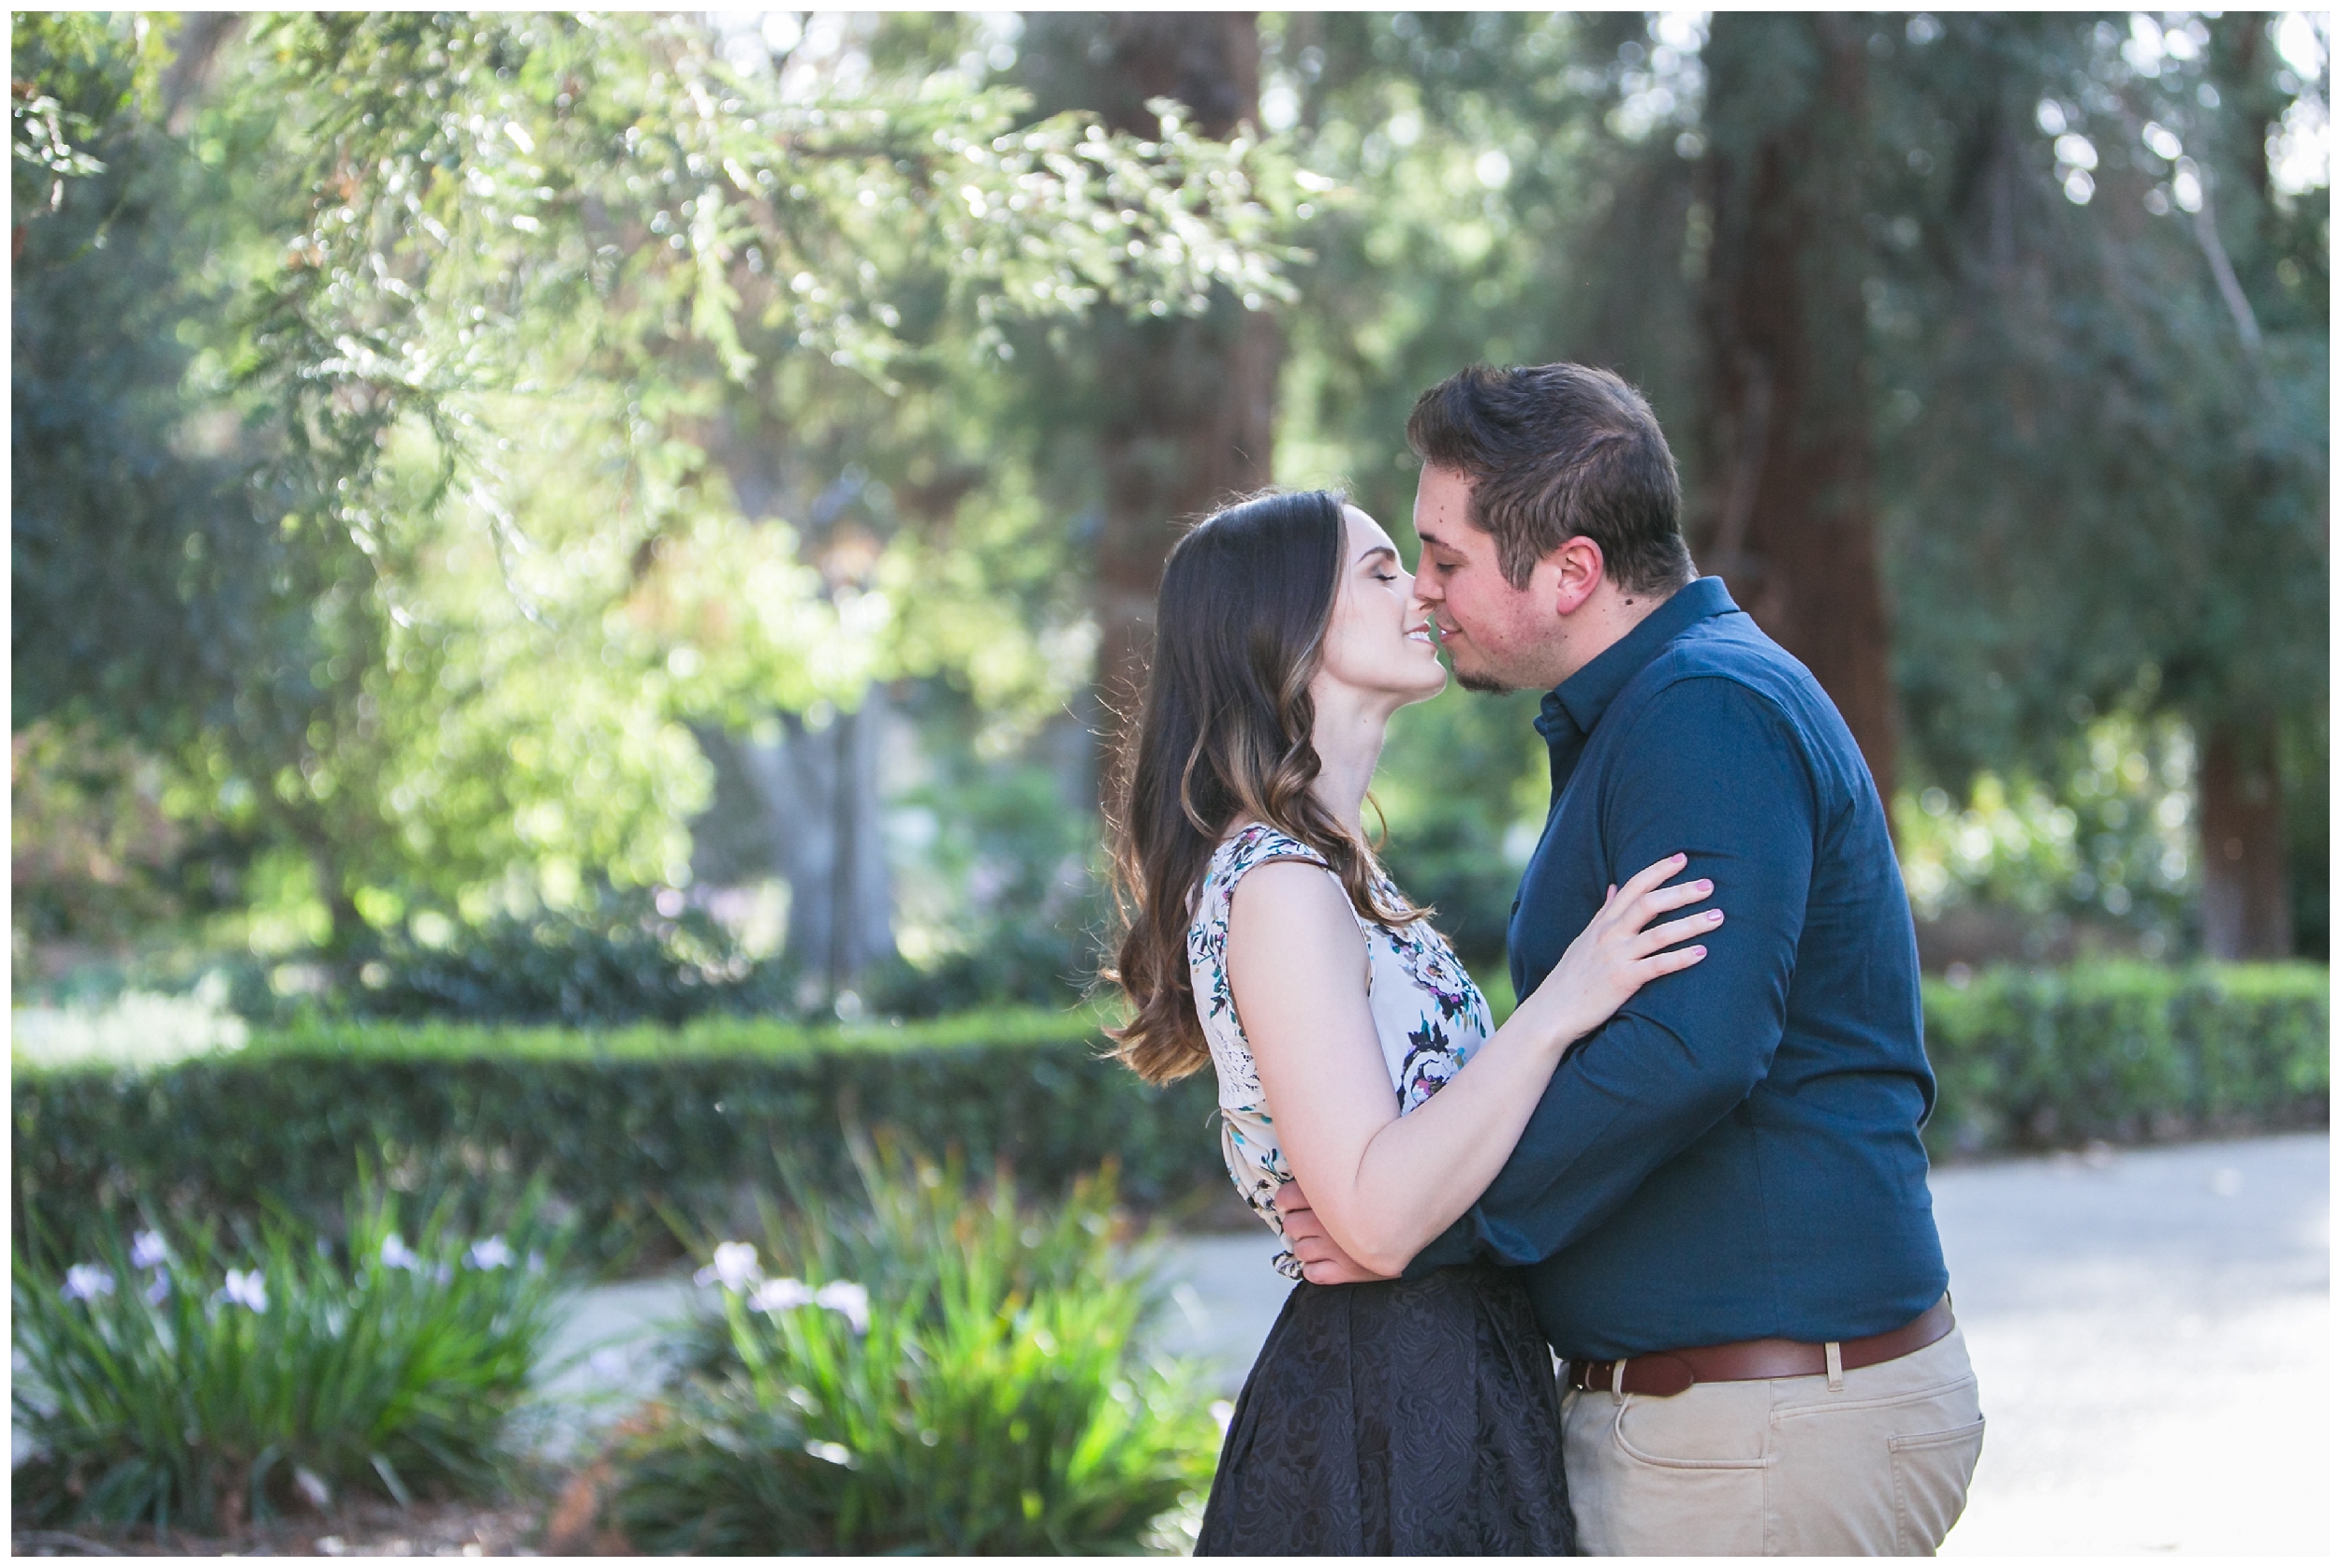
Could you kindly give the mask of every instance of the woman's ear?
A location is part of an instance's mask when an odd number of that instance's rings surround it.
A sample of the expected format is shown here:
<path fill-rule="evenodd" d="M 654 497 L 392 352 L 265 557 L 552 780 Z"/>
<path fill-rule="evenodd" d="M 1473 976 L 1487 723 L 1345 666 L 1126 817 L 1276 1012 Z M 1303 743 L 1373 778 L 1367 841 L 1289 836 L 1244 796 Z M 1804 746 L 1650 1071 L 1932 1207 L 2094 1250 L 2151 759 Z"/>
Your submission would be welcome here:
<path fill-rule="evenodd" d="M 1555 568 L 1552 601 L 1557 615 L 1566 618 L 1583 606 L 1594 594 L 1603 579 L 1605 564 L 1599 544 L 1582 534 L 1567 540 L 1546 559 L 1546 565 Z"/>

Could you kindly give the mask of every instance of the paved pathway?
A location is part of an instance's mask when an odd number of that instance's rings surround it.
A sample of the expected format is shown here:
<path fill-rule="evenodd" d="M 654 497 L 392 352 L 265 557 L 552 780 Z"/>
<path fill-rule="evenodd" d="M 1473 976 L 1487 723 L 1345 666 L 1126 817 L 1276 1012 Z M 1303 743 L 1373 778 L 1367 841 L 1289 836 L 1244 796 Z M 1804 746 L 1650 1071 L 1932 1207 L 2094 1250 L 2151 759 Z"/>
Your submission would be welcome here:
<path fill-rule="evenodd" d="M 1938 1171 L 1932 1180 L 1957 1300 L 1991 1425 L 1967 1513 L 1945 1546 L 1951 1554 L 2325 1553 L 2329 1537 L 2329 1139 L 2319 1134 L 2000 1163 Z M 1275 1247 L 1265 1233 L 1180 1240 L 1168 1259 L 1176 1305 L 1164 1347 L 1205 1356 L 1225 1391 L 1237 1387 L 1289 1287 L 1268 1266 Z M 641 1335 L 683 1306 L 688 1284 L 652 1281 L 593 1292 L 555 1350 L 573 1356 L 567 1387 L 647 1387 L 656 1372 Z M 597 1342 L 617 1344 L 596 1359 L 580 1354 Z"/>
<path fill-rule="evenodd" d="M 2321 1134 L 1974 1167 L 1939 1173 L 1934 1182 L 1941 1228 L 1990 1426 L 1968 1511 L 1945 1546 L 1952 1554 L 2326 1554 L 2330 1542 L 2329 1139 Z"/>

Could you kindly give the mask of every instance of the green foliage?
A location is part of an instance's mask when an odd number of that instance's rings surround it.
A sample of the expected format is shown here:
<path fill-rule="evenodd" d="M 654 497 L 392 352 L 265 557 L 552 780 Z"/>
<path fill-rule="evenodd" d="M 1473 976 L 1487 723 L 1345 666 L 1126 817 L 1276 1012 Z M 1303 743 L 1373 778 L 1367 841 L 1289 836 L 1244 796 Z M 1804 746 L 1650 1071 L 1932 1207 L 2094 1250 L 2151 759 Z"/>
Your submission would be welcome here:
<path fill-rule="evenodd" d="M 748 721 L 772 705 L 852 704 L 872 678 L 950 669 L 986 704 L 1053 703 L 1082 677 L 1048 573 L 994 571 L 1038 524 L 1010 462 L 973 506 L 996 445 L 979 388 L 1016 319 L 1194 310 L 1217 286 L 1262 300 L 1282 294 L 1256 149 L 1198 138 L 1173 114 L 1143 141 L 1065 114 L 1038 121 L 958 63 L 964 22 L 853 24 L 849 50 L 775 47 L 722 18 L 350 14 L 179 24 L 19 17 L 16 658 L 20 715 L 81 701 L 117 725 L 162 734 L 199 809 L 228 820 L 270 886 L 240 889 L 257 945 L 277 954 L 314 942 L 343 964 L 411 909 L 459 905 L 466 921 L 570 899 L 597 874 L 626 885 L 681 882 L 706 774 L 681 720 Z M 872 504 L 844 520 L 825 498 L 848 478 Z"/>
<path fill-rule="evenodd" d="M 1866 55 L 1859 103 L 1841 106 L 1866 139 L 1845 228 L 1816 242 L 1854 271 L 1862 308 L 1837 313 L 1829 354 L 1861 358 L 1878 395 L 1870 416 L 1907 778 L 1962 806 L 1993 773 L 2020 810 L 2038 778 L 2055 795 L 2102 716 L 2266 719 L 2316 734 L 2327 687 L 2324 527 L 2329 202 L 2302 158 L 2280 179 L 2283 147 L 2323 120 L 2327 78 L 2280 38 L 2313 29 L 2260 13 L 2144 18 L 2087 15 L 1869 18 L 1847 29 Z M 1721 176 L 1810 80 L 1812 30 L 1792 19 L 1738 24 L 1723 44 L 1686 16 L 1294 15 L 1263 21 L 1263 97 L 1272 125 L 1288 116 L 1307 191 L 1294 231 L 1318 256 L 1287 322 L 1277 467 L 1289 482 L 1346 481 L 1396 532 L 1413 488 L 1400 428 L 1414 393 L 1464 361 L 1576 359 L 1613 367 L 1651 395 L 1684 465 L 1693 548 L 1708 552 L 1733 482 L 1737 417 L 1701 390 L 1746 368 L 1712 362 L 1698 316 L 1719 234 Z M 2193 887 L 2121 847 L 2104 852 L 2100 799 L 2042 801 L 2085 820 L 2069 850 L 2046 834 L 2039 872 L 1965 879 L 1977 900 L 2083 908 L 2175 935 L 2190 926 Z M 1494 833 L 1448 812 L 1402 818 L 1395 800 L 1478 787 L 1486 775 L 1404 747 L 1392 732 L 1392 856 L 1419 858 L 1401 882 L 1462 916 L 1477 881 L 1494 890 Z M 2302 930 L 2321 931 L 2322 740 L 2304 732 L 2285 787 Z M 1707 77 L 1720 49 L 1747 51 L 1734 74 L 1758 89 L 1718 103 Z M 1768 590 L 1734 581 L 1760 616 Z"/>
<path fill-rule="evenodd" d="M 193 722 L 222 720 L 235 674 L 258 686 L 258 668 L 302 630 L 283 623 L 276 579 L 295 564 L 239 496 L 240 468 L 220 447 L 233 434 L 205 421 L 218 408 L 181 393 L 195 351 L 177 330 L 188 317 L 222 309 L 227 288 L 193 260 L 217 243 L 226 220 L 214 204 L 223 194 L 156 125 L 155 77 L 164 54 L 156 31 L 132 17 L 17 13 L 11 19 L 14 125 L 12 344 L 12 696 L 17 725 L 49 715 L 102 722 L 112 735 L 184 743 Z"/>
<path fill-rule="evenodd" d="M 22 723 L 11 737 L 11 842 L 15 903 L 11 928 L 20 944 L 66 941 L 108 946 L 131 931 L 166 930 L 223 908 L 239 889 L 240 843 L 179 776 L 167 756 L 107 734 L 103 725 L 37 719 Z"/>
<path fill-rule="evenodd" d="M 1388 827 L 1380 853 L 1397 884 L 1409 897 L 1436 907 L 1435 922 L 1475 973 L 1503 969 L 1509 923 L 1520 876 L 1549 804 L 1549 769 L 1542 741 L 1532 727 L 1538 695 L 1517 694 L 1493 698 L 1452 689 L 1439 697 L 1394 716 L 1374 795 Z"/>
<path fill-rule="evenodd" d="M 976 1169 L 1004 1159 L 1023 1171 L 1076 1171 L 1118 1160 L 1128 1198 L 1154 1209 L 1190 1202 L 1225 1181 L 1212 1128 L 1216 1095 L 1208 1073 L 1154 1090 L 1105 1057 L 1097 1015 L 1030 1009 L 897 1025 L 798 1026 L 760 1018 L 704 1017 L 684 1026 L 600 1030 L 316 1021 L 293 1029 L 256 1030 L 243 1049 L 140 1073 L 103 1063 L 44 1069 L 19 1062 L 13 1080 L 15 1204 L 71 1231 L 123 1222 L 135 1196 L 160 1194 L 198 1213 L 251 1212 L 261 1203 L 330 1204 L 346 1189 L 351 1151 L 375 1154 L 405 1183 L 495 1188 L 538 1180 L 575 1215 L 581 1255 L 605 1268 L 670 1251 L 674 1226 L 725 1229 L 748 1194 L 771 1190 L 774 1151 L 801 1177 L 799 1195 L 858 1190 L 840 1119 L 895 1128 L 918 1146 L 960 1150 Z M 2322 1105 L 2327 977 L 2322 967 L 2157 969 L 2083 964 L 2034 976 L 1994 971 L 1964 990 L 1927 982 L 1929 1048 L 1944 1083 L 1932 1136 L 1939 1149 L 1990 1148 L 2306 1116 Z M 2164 1034 L 2103 1024 L 2098 997 L 2122 998 L 2136 1017 L 2171 1017 Z"/>
<path fill-rule="evenodd" d="M 2322 709 L 2280 728 L 2280 784 L 2286 801 L 2303 809 L 2289 809 L 2286 816 L 2288 881 L 2292 901 L 2292 923 L 2297 956 L 2322 963 L 2329 953 L 2331 840 L 2329 813 L 2311 805 L 2330 799 L 2330 715 Z"/>
<path fill-rule="evenodd" d="M 292 1206 L 330 1204 L 346 1185 L 352 1150 L 375 1155 L 405 1182 L 497 1186 L 539 1179 L 576 1214 L 582 1254 L 602 1268 L 671 1252 L 670 1218 L 719 1225 L 745 1193 L 768 1186 L 775 1150 L 799 1168 L 851 1189 L 839 1116 L 894 1127 L 922 1147 L 961 1149 L 980 1168 L 1001 1158 L 1026 1171 L 1075 1171 L 1118 1158 L 1125 1193 L 1150 1208 L 1173 1204 L 1223 1180 L 1211 1125 L 1215 1097 L 1207 1074 L 1158 1092 L 1105 1059 L 1097 1016 L 1033 1009 L 900 1025 L 803 1027 L 761 1018 L 705 1017 L 681 1027 L 576 1032 L 544 1028 L 317 1021 L 289 1029 L 254 1031 L 243 1049 L 147 1076 L 114 1069 L 19 1070 L 14 1081 L 16 1202 L 77 1227 L 120 1212 L 134 1194 L 165 1193 L 200 1212 L 248 1210 L 267 1196 Z"/>
<path fill-rule="evenodd" d="M 540 909 L 529 916 L 496 915 L 476 928 L 447 921 L 448 940 L 436 947 L 395 932 L 360 972 L 360 985 L 348 997 L 358 1013 L 383 1018 L 456 1017 L 480 1022 L 553 1023 L 582 1028 L 648 1020 L 674 1024 L 704 1013 L 769 1013 L 784 1007 L 788 989 L 778 963 L 746 959 L 726 930 L 673 889 L 614 889 L 604 886 L 573 909 Z"/>
<path fill-rule="evenodd" d="M 1055 752 L 986 758 L 978 725 L 983 716 L 954 703 L 929 701 L 942 711 L 928 722 L 926 776 L 889 804 L 896 840 L 895 932 L 901 958 L 861 985 L 863 998 L 877 1014 L 921 1018 L 1006 1004 L 1065 1006 L 1076 1003 L 1094 978 L 1105 902 L 1097 865 L 1099 825 L 1091 799 L 1067 800 L 1068 773 L 1086 795 L 1086 768 L 1065 766 L 1066 742 L 1087 747 L 1089 736 L 1062 724 L 1042 739 Z"/>
<path fill-rule="evenodd" d="M 401 1502 L 430 1491 L 489 1491 L 505 1478 L 507 1421 L 524 1394 L 550 1324 L 553 1293 L 539 1228 L 523 1209 L 506 1233 L 469 1243 L 451 1229 L 447 1203 L 426 1215 L 411 1244 L 404 1238 L 399 1202 L 362 1182 L 349 1211 L 343 1253 L 282 1216 L 267 1218 L 239 1241 L 223 1240 L 214 1226 L 142 1231 L 128 1244 L 113 1227 L 81 1233 L 98 1244 L 96 1260 L 66 1265 L 49 1230 L 33 1213 L 13 1260 L 14 1419 L 37 1446 L 37 1457 L 15 1473 L 15 1508 L 41 1523 L 138 1523 L 215 1531 L 302 1502 L 316 1507 L 357 1490 Z"/>
<path fill-rule="evenodd" d="M 1207 1481 L 1215 1434 L 1191 1370 L 1142 1359 L 1135 1342 L 1151 1299 L 1147 1280 L 1119 1245 L 1112 1170 L 1078 1182 L 1059 1207 L 1022 1206 L 1004 1169 L 985 1190 L 971 1190 L 963 1167 L 857 1148 L 868 1209 L 852 1217 L 823 1204 L 772 1227 L 766 1241 L 785 1278 L 765 1278 L 743 1242 L 715 1254 L 731 1278 L 708 1285 L 714 1303 L 697 1338 L 696 1370 L 640 1431 L 617 1444 L 611 1516 L 633 1545 L 657 1553 L 913 1552 L 1090 1554 L 1131 1551 Z"/>
<path fill-rule="evenodd" d="M 1694 355 L 1682 231 L 1693 203 L 1692 165 L 1671 151 L 1675 132 L 1697 106 L 1686 97 L 1651 118 L 1653 81 L 1651 50 L 1680 65 L 1692 40 L 1660 43 L 1637 19 L 1571 13 L 1296 13 L 1262 22 L 1263 81 L 1269 97 L 1290 95 L 1296 159 L 1308 174 L 1294 230 L 1318 258 L 1302 277 L 1303 302 L 1285 324 L 1289 349 L 1280 386 L 1277 472 L 1288 483 L 1348 483 L 1361 505 L 1406 539 L 1415 477 L 1402 431 L 1419 391 L 1470 360 L 1529 364 L 1567 357 L 1612 366 L 1646 391 L 1671 431 L 1688 421 Z"/>
<path fill-rule="evenodd" d="M 1926 982 L 1927 1045 L 1941 1088 L 1927 1138 L 1937 1152 L 2061 1145 L 2089 1137 L 2133 1138 L 2186 1130 L 2227 1130 L 2322 1120 L 2330 1080 L 2328 971 L 2309 965 L 2236 965 L 2176 970 L 2139 964 L 2103 963 L 2059 971 L 1986 970 L 1961 986 Z"/>
<path fill-rule="evenodd" d="M 2322 711 L 2327 687 L 2323 522 L 2329 382 L 2321 281 L 2328 265 L 2324 195 L 2272 183 L 2270 146 L 2292 97 L 2323 90 L 2290 77 L 2263 12 L 2122 27 L 2091 16 L 1958 18 L 1889 44 L 1880 77 L 1871 336 L 1877 359 L 1882 491 L 1898 616 L 1896 671 L 1919 758 L 1951 788 L 1981 768 L 2050 767 L 2070 732 L 2149 681 L 2152 705 L 2205 723 Z"/>
<path fill-rule="evenodd" d="M 2075 738 L 2053 784 L 1980 773 L 1961 801 L 1936 786 L 1897 799 L 1895 813 L 1903 872 L 1919 918 L 1930 919 L 1963 904 L 1993 904 L 2038 918 L 2082 916 L 2113 920 L 2142 932 L 2143 949 L 2149 957 L 2180 951 L 2189 920 L 2196 878 L 2192 789 L 2196 753 L 2186 726 L 2169 716 L 2143 721 L 2126 713 L 2098 720 Z"/>

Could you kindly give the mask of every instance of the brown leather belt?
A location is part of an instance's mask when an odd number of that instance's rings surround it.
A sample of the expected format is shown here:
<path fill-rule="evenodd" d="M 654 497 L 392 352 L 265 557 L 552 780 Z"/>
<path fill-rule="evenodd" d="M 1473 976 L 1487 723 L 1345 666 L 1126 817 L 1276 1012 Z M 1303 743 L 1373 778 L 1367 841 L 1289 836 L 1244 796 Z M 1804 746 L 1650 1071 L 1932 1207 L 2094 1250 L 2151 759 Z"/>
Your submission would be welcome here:
<path fill-rule="evenodd" d="M 1568 1387 L 1583 1391 L 1611 1391 L 1663 1397 L 1678 1394 L 1700 1383 L 1746 1381 L 1824 1374 L 1883 1363 L 1922 1349 L 1946 1336 L 1955 1325 L 1948 1296 L 1904 1326 L 1877 1335 L 1837 1342 L 1837 1367 L 1831 1367 L 1828 1345 L 1771 1339 L 1638 1356 L 1624 1361 L 1622 1381 L 1613 1361 L 1570 1360 L 1568 1369 Z"/>

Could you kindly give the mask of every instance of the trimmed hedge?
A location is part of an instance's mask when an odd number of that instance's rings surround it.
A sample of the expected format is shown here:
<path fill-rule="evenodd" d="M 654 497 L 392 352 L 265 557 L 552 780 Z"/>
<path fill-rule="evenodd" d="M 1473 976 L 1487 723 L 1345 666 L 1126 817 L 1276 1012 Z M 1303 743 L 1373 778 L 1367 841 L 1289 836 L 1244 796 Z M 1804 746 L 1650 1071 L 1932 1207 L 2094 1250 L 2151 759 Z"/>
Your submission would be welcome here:
<path fill-rule="evenodd" d="M 891 1126 L 930 1150 L 959 1146 L 979 1166 L 1002 1157 L 1040 1189 L 1116 1159 L 1126 1197 L 1148 1209 L 1171 1206 L 1219 1191 L 1215 1082 L 1207 1072 L 1158 1092 L 1106 1059 L 1097 1015 L 1025 1009 L 907 1025 L 808 1028 L 736 1018 L 597 1032 L 518 1027 L 332 1023 L 257 1033 L 244 1049 L 141 1073 L 112 1068 L 18 1069 L 13 1077 L 15 1223 L 31 1203 L 51 1225 L 72 1227 L 141 1200 L 232 1213 L 272 1197 L 325 1216 L 337 1209 L 362 1156 L 380 1162 L 400 1186 L 519 1183 L 541 1175 L 581 1224 L 580 1253 L 611 1265 L 671 1247 L 667 1220 L 715 1224 L 741 1213 L 744 1196 L 774 1187 L 775 1155 L 817 1180 L 854 1181 L 840 1122 Z M 1937 1154 L 2323 1121 L 2329 1078 L 2327 971 L 2304 965 L 2169 969 L 2098 963 L 2059 972 L 1986 971 L 1960 989 L 1927 982 L 1929 1045 L 1942 1091 L 1927 1139 Z"/>
<path fill-rule="evenodd" d="M 2176 969 L 2105 961 L 2059 970 L 1987 969 L 1961 988 L 1932 980 L 1925 987 L 1928 1050 L 1938 1077 L 1938 1103 L 1926 1133 L 1930 1148 L 1939 1153 L 2058 1146 L 2090 1138 L 2127 1140 L 2323 1122 L 2327 1116 L 2330 1072 L 2329 973 L 2324 967 L 2303 964 L 2226 965 Z"/>
<path fill-rule="evenodd" d="M 581 1226 L 577 1254 L 615 1266 L 642 1250 L 672 1252 L 667 1218 L 705 1225 L 742 1216 L 744 1195 L 775 1188 L 776 1156 L 816 1180 L 855 1184 L 842 1124 L 891 1125 L 921 1148 L 961 1148 L 981 1167 L 1001 1157 L 1040 1189 L 1119 1159 L 1125 1197 L 1150 1208 L 1170 1204 L 1220 1181 L 1211 1075 L 1156 1092 L 1108 1060 L 1097 1015 L 1033 1009 L 903 1025 L 811 1028 L 737 1018 L 589 1033 L 551 1028 L 345 1022 L 258 1033 L 242 1051 L 185 1061 L 155 1073 L 19 1067 L 13 1077 L 15 1216 L 30 1202 L 52 1227 L 75 1225 L 145 1195 L 173 1206 L 238 1209 L 272 1195 L 329 1220 L 364 1155 L 379 1162 L 401 1187 L 518 1184 L 540 1174 Z"/>

